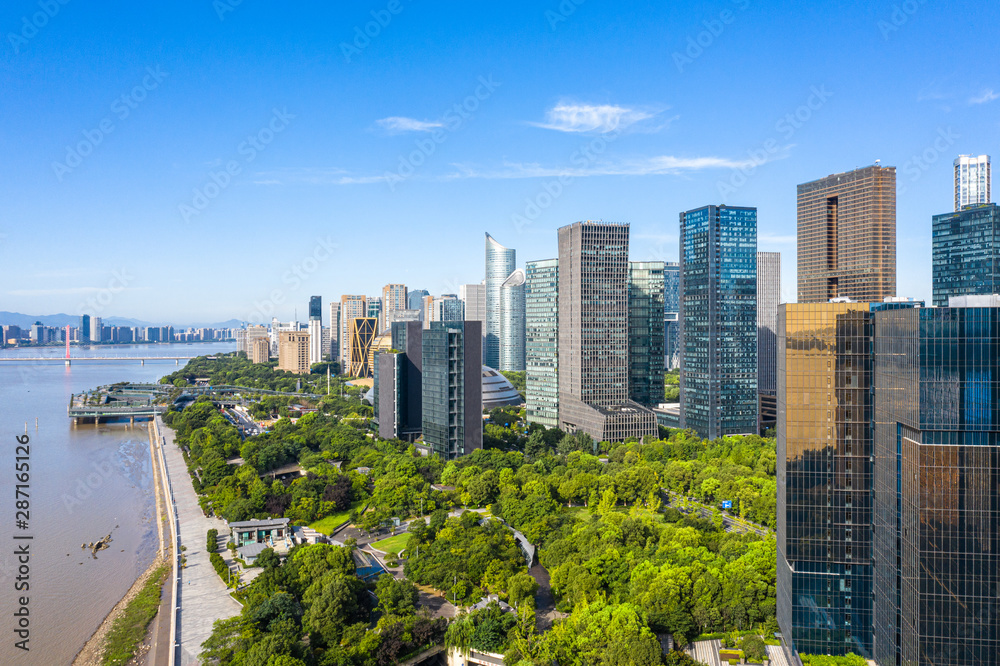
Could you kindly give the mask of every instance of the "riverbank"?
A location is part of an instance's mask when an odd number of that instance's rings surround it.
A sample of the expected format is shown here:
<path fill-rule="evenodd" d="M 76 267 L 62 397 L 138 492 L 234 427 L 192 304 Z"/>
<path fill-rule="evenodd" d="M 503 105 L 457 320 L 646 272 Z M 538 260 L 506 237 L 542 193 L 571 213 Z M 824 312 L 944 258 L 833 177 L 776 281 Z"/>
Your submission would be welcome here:
<path fill-rule="evenodd" d="M 159 554 L 143 574 L 135 581 L 126 594 L 104 619 L 98 628 L 74 659 L 73 666 L 101 666 L 111 633 L 116 621 L 125 616 L 131 604 L 137 600 L 150 580 L 163 565 L 169 566 L 168 545 L 164 535 L 164 516 L 166 512 L 164 491 L 160 481 L 162 477 L 159 459 L 157 455 L 153 427 L 148 427 L 147 432 L 149 437 L 153 484 L 155 491 L 156 520 L 159 543 Z M 146 640 L 136 647 L 135 654 L 143 654 L 149 650 L 148 633 Z"/>

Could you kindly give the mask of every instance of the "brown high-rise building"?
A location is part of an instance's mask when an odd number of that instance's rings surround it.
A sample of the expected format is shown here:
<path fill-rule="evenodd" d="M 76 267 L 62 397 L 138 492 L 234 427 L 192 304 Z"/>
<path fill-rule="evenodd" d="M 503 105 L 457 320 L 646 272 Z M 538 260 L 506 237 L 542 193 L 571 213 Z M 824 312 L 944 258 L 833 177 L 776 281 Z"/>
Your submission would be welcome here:
<path fill-rule="evenodd" d="M 279 361 L 277 369 L 299 374 L 306 374 L 310 372 L 309 349 L 310 335 L 306 332 L 282 331 L 279 336 Z"/>
<path fill-rule="evenodd" d="M 880 302 L 896 293 L 896 168 L 875 165 L 833 175 L 798 186 L 798 303 L 822 303 L 838 297 L 847 297 L 854 301 Z"/>
<path fill-rule="evenodd" d="M 252 363 L 259 364 L 264 363 L 268 363 L 270 359 L 270 344 L 267 337 L 256 337 L 251 340 L 249 344 L 250 348 L 249 356 Z"/>

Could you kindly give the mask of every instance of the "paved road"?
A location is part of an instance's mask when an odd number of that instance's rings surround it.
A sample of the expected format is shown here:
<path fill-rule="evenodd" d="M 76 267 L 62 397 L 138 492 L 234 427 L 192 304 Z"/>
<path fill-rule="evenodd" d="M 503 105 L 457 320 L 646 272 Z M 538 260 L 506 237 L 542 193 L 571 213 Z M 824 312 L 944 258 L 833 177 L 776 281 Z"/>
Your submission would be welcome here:
<path fill-rule="evenodd" d="M 210 564 L 206 544 L 206 532 L 213 527 L 222 534 L 228 531 L 225 522 L 219 519 L 205 517 L 199 505 L 180 450 L 174 443 L 172 430 L 163 425 L 161 420 L 159 428 L 166 441 L 164 452 L 168 474 L 173 489 L 180 529 L 180 539 L 187 561 L 186 567 L 181 569 L 178 590 L 178 604 L 180 611 L 178 618 L 177 638 L 181 646 L 177 666 L 185 666 L 198 663 L 197 656 L 201 650 L 201 643 L 210 636 L 214 620 L 231 617 L 239 613 L 242 607 L 228 593 L 226 587 Z"/>
<path fill-rule="evenodd" d="M 723 512 L 722 516 L 725 530 L 729 532 L 754 532 L 761 536 L 766 536 L 768 528 L 748 521 L 741 521 Z M 662 492 L 666 494 L 668 505 L 673 507 L 685 513 L 690 513 L 692 509 L 684 509 L 681 504 L 683 496 L 662 487 Z M 696 508 L 699 517 L 710 521 L 713 515 L 712 508 L 694 501 L 689 500 L 688 504 Z"/>

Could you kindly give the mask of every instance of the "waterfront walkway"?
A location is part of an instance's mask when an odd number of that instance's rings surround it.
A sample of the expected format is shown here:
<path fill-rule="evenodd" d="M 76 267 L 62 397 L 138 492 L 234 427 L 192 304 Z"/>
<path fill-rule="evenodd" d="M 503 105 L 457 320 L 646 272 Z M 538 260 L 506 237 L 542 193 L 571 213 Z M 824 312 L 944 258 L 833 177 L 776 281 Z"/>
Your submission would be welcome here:
<path fill-rule="evenodd" d="M 210 563 L 206 545 L 207 530 L 215 527 L 221 535 L 228 532 L 226 523 L 219 519 L 205 517 L 199 505 L 181 452 L 174 442 L 174 433 L 157 418 L 159 432 L 165 440 L 164 453 L 167 469 L 174 495 L 180 529 L 180 542 L 185 548 L 186 566 L 181 570 L 178 588 L 178 608 L 177 640 L 181 644 L 177 666 L 197 665 L 202 643 L 211 635 L 214 620 L 228 618 L 238 614 L 242 607 L 229 595 L 225 585 Z"/>

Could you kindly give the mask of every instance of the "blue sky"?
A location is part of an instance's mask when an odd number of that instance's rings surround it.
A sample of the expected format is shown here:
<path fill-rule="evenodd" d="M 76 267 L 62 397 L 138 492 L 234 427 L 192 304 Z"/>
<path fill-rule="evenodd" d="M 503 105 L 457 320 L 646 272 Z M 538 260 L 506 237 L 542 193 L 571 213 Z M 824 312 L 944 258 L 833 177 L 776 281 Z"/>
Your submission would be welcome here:
<path fill-rule="evenodd" d="M 319 8 L 242 0 L 89 4 L 74 0 L 10 0 L 0 10 L 0 153 L 0 267 L 0 310 L 104 314 L 180 323 L 305 313 L 309 295 L 377 294 L 388 281 L 445 294 L 483 278 L 484 231 L 517 251 L 518 263 L 555 256 L 557 227 L 583 218 L 631 222 L 633 260 L 677 260 L 678 212 L 714 202 L 759 207 L 759 249 L 783 252 L 783 299 L 795 299 L 795 184 L 880 161 L 898 168 L 898 292 L 930 298 L 930 219 L 952 208 L 951 162 L 959 154 L 998 153 L 1000 77 L 995 35 L 1000 8 L 993 3 L 931 1 L 758 2 L 754 0 L 657 3 L 591 0 L 479 3 L 379 0 Z"/>

